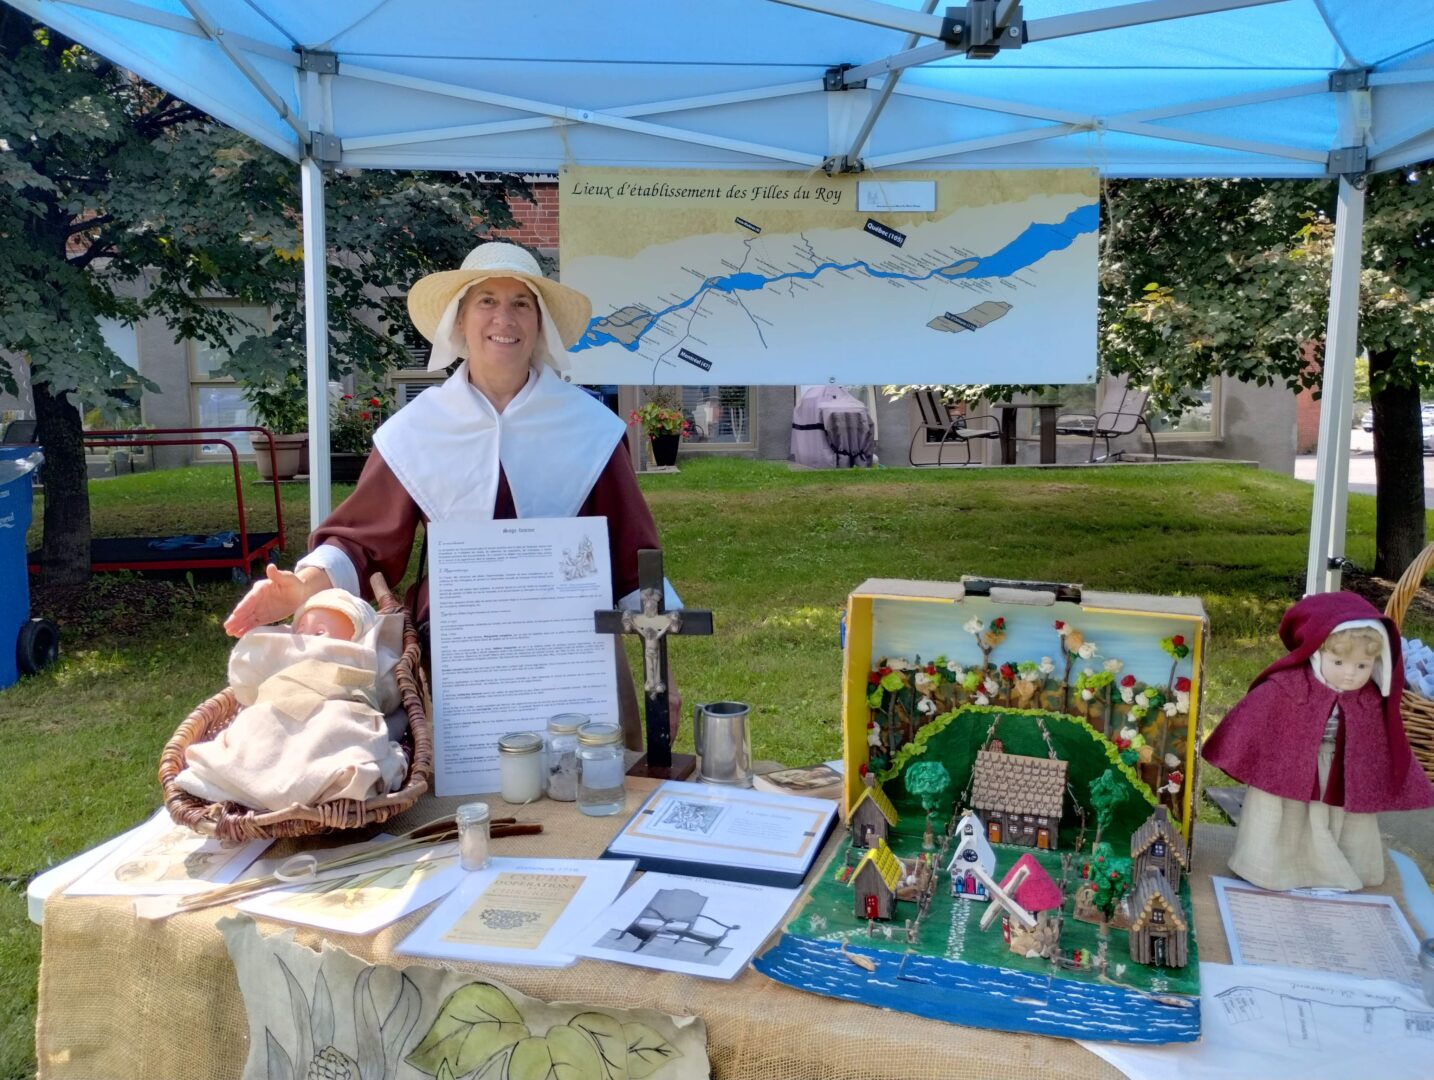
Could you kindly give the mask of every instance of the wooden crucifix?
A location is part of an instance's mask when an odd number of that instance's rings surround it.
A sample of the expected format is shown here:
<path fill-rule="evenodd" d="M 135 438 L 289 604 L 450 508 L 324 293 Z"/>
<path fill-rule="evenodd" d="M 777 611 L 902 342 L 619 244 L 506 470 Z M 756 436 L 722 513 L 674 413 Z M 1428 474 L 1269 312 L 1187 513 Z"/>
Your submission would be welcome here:
<path fill-rule="evenodd" d="M 643 642 L 646 741 L 647 753 L 630 769 L 628 774 L 678 780 L 687 778 L 695 770 L 695 757 L 685 754 L 673 755 L 671 748 L 670 715 L 667 682 L 667 639 L 669 635 L 709 635 L 713 633 L 712 612 L 695 610 L 664 611 L 664 581 L 661 550 L 643 548 L 638 554 L 640 612 L 614 610 L 594 612 L 595 630 L 600 633 L 638 635 Z"/>

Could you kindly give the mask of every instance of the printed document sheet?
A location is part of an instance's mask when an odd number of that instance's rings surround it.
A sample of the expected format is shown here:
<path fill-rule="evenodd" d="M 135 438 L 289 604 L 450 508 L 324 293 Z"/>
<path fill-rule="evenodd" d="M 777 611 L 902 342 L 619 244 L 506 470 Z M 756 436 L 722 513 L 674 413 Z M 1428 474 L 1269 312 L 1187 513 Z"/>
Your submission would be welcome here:
<path fill-rule="evenodd" d="M 504 733 L 543 730 L 548 717 L 558 712 L 580 712 L 597 721 L 618 722 L 612 637 L 594 631 L 594 611 L 613 607 L 606 518 L 589 518 L 435 522 L 429 526 L 429 544 L 436 795 L 444 796 L 492 792 L 500 788 L 496 744 Z"/>

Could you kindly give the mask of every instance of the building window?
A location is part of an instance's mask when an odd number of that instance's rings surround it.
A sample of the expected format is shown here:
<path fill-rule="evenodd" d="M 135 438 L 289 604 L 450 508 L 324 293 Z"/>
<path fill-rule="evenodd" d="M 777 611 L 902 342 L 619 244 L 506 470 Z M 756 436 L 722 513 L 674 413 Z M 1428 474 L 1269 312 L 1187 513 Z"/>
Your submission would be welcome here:
<path fill-rule="evenodd" d="M 1146 418 L 1157 435 L 1166 434 L 1183 438 L 1192 436 L 1206 438 L 1217 437 L 1219 433 L 1220 395 L 1221 380 L 1218 376 L 1201 387 L 1191 391 L 1191 396 L 1197 399 L 1197 404 L 1188 408 L 1177 418 L 1151 405 L 1146 409 Z"/>
<path fill-rule="evenodd" d="M 752 446 L 755 441 L 752 429 L 751 388 L 744 386 L 708 386 L 685 386 L 681 388 L 681 405 L 683 413 L 691 424 L 691 433 L 685 441 L 684 449 Z"/>
<path fill-rule="evenodd" d="M 1151 855 L 1155 858 L 1163 858 L 1166 854 L 1164 841 L 1154 841 L 1151 847 Z"/>
<path fill-rule="evenodd" d="M 1151 911 L 1151 919 L 1152 923 L 1159 924 L 1164 922 L 1164 911 L 1157 908 Z"/>
<path fill-rule="evenodd" d="M 227 303 L 232 314 L 248 326 L 233 333 L 224 346 L 217 348 L 196 340 L 189 340 L 190 390 L 193 422 L 196 427 L 224 427 L 253 425 L 255 421 L 243 394 L 243 387 L 233 379 L 216 373 L 237 345 L 255 332 L 267 333 L 271 330 L 270 313 L 265 307 Z M 228 460 L 228 448 L 218 444 L 206 444 L 197 448 L 195 458 L 201 461 Z M 252 448 L 247 433 L 235 433 L 228 437 L 242 456 L 252 456 Z"/>

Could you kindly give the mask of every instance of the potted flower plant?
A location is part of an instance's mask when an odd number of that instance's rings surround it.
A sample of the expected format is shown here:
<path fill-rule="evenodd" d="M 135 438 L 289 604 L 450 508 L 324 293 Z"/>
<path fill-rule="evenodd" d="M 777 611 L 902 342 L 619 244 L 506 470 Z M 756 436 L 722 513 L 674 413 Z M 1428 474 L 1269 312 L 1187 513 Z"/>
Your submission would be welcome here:
<path fill-rule="evenodd" d="M 363 395 L 343 394 L 330 402 L 330 448 L 331 480 L 337 483 L 353 483 L 357 481 L 372 448 L 374 432 L 383 420 L 390 406 L 386 393 L 377 390 Z"/>
<path fill-rule="evenodd" d="M 273 434 L 273 455 L 271 459 L 269 438 L 263 434 L 255 434 L 251 440 L 255 455 L 255 462 L 260 478 L 266 480 L 288 480 L 298 474 L 304 466 L 307 440 L 307 400 L 303 376 L 292 368 L 279 379 L 271 382 L 249 383 L 243 392 L 257 424 Z"/>
<path fill-rule="evenodd" d="M 629 421 L 631 425 L 641 425 L 650 442 L 651 456 L 654 464 L 661 467 L 675 466 L 681 437 L 690 434 L 690 424 L 681 413 L 679 401 L 674 393 L 663 388 L 652 393 L 647 400 L 630 414 Z"/>

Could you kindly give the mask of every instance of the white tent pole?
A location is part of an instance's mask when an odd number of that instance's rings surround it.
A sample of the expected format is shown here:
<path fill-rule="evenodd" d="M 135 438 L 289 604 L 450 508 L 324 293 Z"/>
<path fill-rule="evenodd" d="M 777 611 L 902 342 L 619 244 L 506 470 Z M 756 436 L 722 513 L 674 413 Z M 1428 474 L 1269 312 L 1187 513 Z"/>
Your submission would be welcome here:
<path fill-rule="evenodd" d="M 310 514 L 311 527 L 317 527 L 328 515 L 331 509 L 328 403 L 328 338 L 326 292 L 326 225 L 324 203 L 324 174 L 318 162 L 307 154 L 299 163 L 303 214 L 304 281 L 307 365 Z"/>
<path fill-rule="evenodd" d="M 1343 174 L 1339 182 L 1334 250 L 1331 268 L 1331 286 L 1323 369 L 1318 451 L 1306 583 L 1306 594 L 1338 590 L 1342 573 L 1329 562 L 1344 555 L 1348 481 L 1348 459 L 1353 406 L 1353 380 L 1359 310 L 1358 306 L 1365 194 L 1362 187 Z"/>

